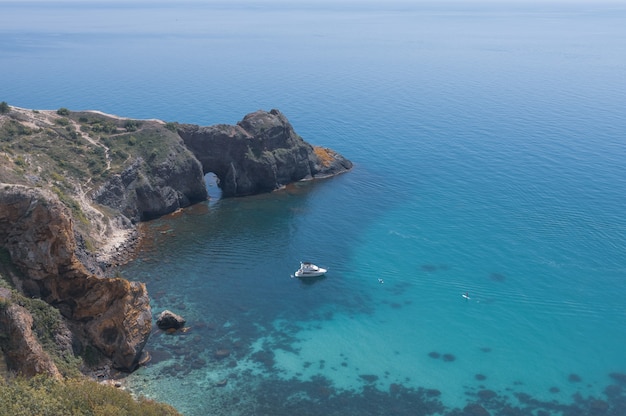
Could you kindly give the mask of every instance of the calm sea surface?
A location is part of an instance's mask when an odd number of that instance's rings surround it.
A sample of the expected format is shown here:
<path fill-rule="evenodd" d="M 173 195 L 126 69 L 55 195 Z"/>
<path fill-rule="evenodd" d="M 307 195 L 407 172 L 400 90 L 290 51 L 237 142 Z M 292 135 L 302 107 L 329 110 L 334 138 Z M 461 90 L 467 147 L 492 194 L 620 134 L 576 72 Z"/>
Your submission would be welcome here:
<path fill-rule="evenodd" d="M 561 415 L 626 415 L 626 6 L 616 3 L 492 3 L 366 2 L 357 0 L 333 2 L 159 2 L 0 2 L 0 99 L 16 106 L 40 109 L 95 109 L 124 116 L 201 124 L 234 123 L 256 109 L 279 108 L 306 141 L 335 149 L 354 162 L 354 171 L 325 181 L 295 184 L 280 192 L 247 198 L 220 199 L 216 185 L 208 186 L 213 198 L 179 214 L 146 223 L 144 251 L 120 272 L 127 278 L 147 282 L 155 316 L 166 308 L 186 317 L 189 332 L 169 336 L 156 330 L 147 345 L 153 361 L 126 379 L 131 391 L 172 404 L 185 415 Z M 307 283 L 290 277 L 304 259 L 328 268 L 328 277 Z"/>

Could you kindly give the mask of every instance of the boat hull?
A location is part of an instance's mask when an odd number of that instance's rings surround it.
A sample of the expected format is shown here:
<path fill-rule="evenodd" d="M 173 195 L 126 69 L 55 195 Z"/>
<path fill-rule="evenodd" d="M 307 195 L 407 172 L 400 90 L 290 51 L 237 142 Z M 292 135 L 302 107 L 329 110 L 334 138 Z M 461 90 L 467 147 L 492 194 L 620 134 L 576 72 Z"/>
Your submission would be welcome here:
<path fill-rule="evenodd" d="M 299 270 L 295 272 L 295 277 L 301 278 L 316 277 L 322 276 L 328 271 L 325 269 L 320 269 L 316 271 L 303 271 Z"/>

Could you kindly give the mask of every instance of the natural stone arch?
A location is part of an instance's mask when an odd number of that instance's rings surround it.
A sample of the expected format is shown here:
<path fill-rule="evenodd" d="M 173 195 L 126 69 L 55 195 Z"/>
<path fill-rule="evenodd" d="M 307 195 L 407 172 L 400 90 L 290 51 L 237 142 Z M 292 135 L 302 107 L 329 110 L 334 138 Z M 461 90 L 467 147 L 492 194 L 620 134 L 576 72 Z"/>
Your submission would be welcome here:
<path fill-rule="evenodd" d="M 248 195 L 272 191 L 295 181 L 333 175 L 349 170 L 352 166 L 351 162 L 331 150 L 313 147 L 296 134 L 293 128 L 284 115 L 277 110 L 265 111 L 261 110 L 247 115 L 236 125 L 217 125 L 205 127 L 194 125 L 180 125 L 178 131 L 187 147 L 201 163 L 203 174 L 213 172 L 218 178 L 223 197 Z"/>

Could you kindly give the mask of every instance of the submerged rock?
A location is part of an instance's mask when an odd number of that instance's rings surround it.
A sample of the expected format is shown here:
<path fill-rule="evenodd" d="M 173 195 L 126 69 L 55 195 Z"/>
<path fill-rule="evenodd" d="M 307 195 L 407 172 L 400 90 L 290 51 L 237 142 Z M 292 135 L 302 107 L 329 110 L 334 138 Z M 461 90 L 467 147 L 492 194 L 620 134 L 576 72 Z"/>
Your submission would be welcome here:
<path fill-rule="evenodd" d="M 214 357 L 218 359 L 222 359 L 228 357 L 231 353 L 232 352 L 228 349 L 220 349 L 216 351 L 215 350 Z"/>

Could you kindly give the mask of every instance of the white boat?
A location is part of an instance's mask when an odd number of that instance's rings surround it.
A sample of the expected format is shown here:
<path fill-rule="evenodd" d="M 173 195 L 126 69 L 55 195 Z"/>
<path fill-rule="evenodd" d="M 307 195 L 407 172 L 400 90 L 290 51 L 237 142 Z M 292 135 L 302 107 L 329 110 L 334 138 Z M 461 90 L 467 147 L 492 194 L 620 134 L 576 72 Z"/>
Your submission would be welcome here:
<path fill-rule="evenodd" d="M 319 267 L 312 263 L 308 262 L 300 262 L 300 267 L 295 273 L 295 277 L 301 278 L 310 277 L 318 277 L 324 275 L 328 270 L 320 267 Z"/>

